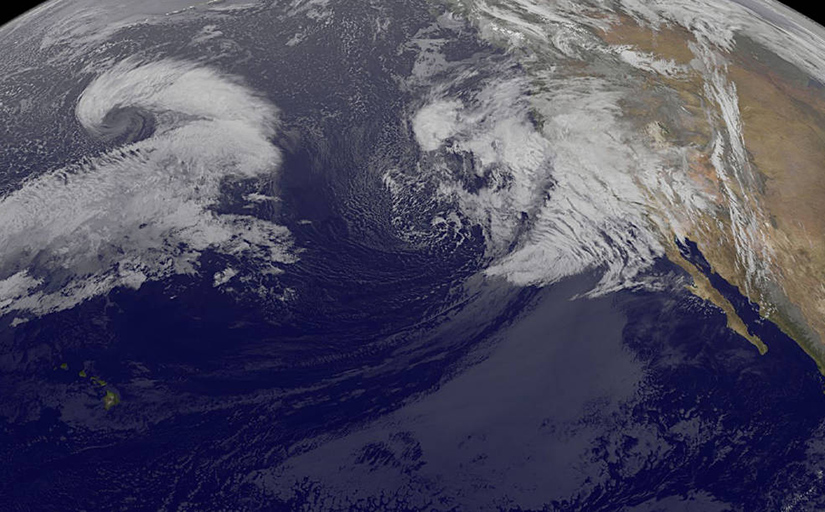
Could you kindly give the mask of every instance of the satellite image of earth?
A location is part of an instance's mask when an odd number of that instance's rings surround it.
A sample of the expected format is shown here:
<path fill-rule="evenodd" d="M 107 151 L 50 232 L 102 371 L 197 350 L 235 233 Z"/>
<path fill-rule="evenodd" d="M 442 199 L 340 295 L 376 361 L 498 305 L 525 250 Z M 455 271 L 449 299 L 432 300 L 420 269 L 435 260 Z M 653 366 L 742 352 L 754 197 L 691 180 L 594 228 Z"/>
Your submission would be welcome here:
<path fill-rule="evenodd" d="M 50 0 L 0 29 L 0 511 L 823 511 L 825 503 L 825 29 L 774 0 L 211 0 Z"/>

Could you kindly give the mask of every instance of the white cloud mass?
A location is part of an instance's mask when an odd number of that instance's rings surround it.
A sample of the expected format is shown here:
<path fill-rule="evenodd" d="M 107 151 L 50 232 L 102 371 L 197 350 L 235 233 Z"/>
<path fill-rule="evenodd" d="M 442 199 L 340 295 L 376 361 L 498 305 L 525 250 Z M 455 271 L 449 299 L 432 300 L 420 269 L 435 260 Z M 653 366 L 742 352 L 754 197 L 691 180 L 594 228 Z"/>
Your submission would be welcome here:
<path fill-rule="evenodd" d="M 96 78 L 80 96 L 75 116 L 91 135 L 107 137 L 145 119 L 154 119 L 154 131 L 151 136 L 66 168 L 57 169 L 33 179 L 0 200 L 0 315 L 15 310 L 39 314 L 65 309 L 120 286 L 137 288 L 144 282 L 176 274 L 196 272 L 198 259 L 204 249 L 280 263 L 291 261 L 288 230 L 280 225 L 248 215 L 218 214 L 212 207 L 220 197 L 222 180 L 264 179 L 276 172 L 281 161 L 280 151 L 270 142 L 278 124 L 278 111 L 271 103 L 234 78 L 216 70 L 172 59 L 148 63 L 126 60 Z"/>

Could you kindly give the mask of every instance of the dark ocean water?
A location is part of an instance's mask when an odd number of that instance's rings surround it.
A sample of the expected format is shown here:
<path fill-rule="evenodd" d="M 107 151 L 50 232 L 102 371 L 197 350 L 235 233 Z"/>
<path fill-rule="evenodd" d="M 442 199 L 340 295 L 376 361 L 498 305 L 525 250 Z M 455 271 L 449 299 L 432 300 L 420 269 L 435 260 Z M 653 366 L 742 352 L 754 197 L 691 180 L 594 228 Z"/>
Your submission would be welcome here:
<path fill-rule="evenodd" d="M 636 292 L 595 300 L 568 300 L 572 294 L 586 289 L 587 280 L 574 279 L 541 293 L 527 313 L 500 333 L 478 362 L 432 393 L 355 432 L 335 439 L 286 463 L 287 470 L 264 471 L 259 477 L 262 486 L 289 505 L 334 503 L 336 509 L 378 510 L 359 503 L 357 497 L 372 496 L 405 510 L 427 509 L 437 502 L 437 509 L 566 510 L 820 510 L 821 506 L 824 402 L 822 379 L 812 361 L 773 325 L 764 322 L 753 327 L 771 348 L 766 356 L 725 327 L 725 317 L 686 295 Z"/>
<path fill-rule="evenodd" d="M 777 510 L 799 500 L 790 510 L 817 510 L 825 487 L 818 472 L 825 454 L 823 381 L 811 359 L 772 324 L 762 321 L 751 326 L 770 347 L 766 356 L 725 327 L 725 317 L 682 292 L 626 292 L 599 299 L 569 299 L 593 284 L 586 276 L 539 291 L 481 285 L 470 304 L 450 316 L 386 335 L 384 323 L 341 318 L 345 328 L 332 329 L 328 318 L 302 334 L 203 286 L 186 283 L 186 292 L 169 298 L 170 283 L 151 285 L 30 323 L 2 341 L 15 344 L 21 367 L 31 368 L 36 346 L 61 350 L 70 370 L 17 371 L 18 416 L 3 420 L 3 496 L 10 510 L 182 510 L 191 509 L 296 510 L 325 503 L 338 510 L 625 510 Z M 76 374 L 81 367 L 105 376 L 120 392 L 123 402 L 106 413 L 94 406 L 102 393 Z M 355 340 L 372 330 L 383 341 Z"/>
<path fill-rule="evenodd" d="M 271 189 L 282 199 L 278 204 L 239 210 L 248 183 L 230 183 L 216 212 L 250 214 L 287 225 L 301 251 L 299 261 L 277 276 L 249 271 L 259 280 L 215 289 L 212 275 L 230 265 L 243 269 L 243 263 L 224 254 L 204 253 L 199 276 L 180 276 L 102 297 L 12 328 L 10 316 L 0 321 L 0 510 L 419 510 L 740 511 L 825 509 L 825 396 L 822 378 L 812 360 L 709 267 L 693 245 L 685 243 L 683 253 L 703 269 L 770 349 L 766 356 L 726 327 L 723 314 L 677 287 L 622 292 L 595 299 L 572 298 L 591 289 L 598 276 L 579 276 L 542 289 L 517 287 L 478 275 L 484 264 L 485 243 L 478 228 L 432 244 L 405 242 L 392 227 L 388 194 L 375 188 L 386 168 L 415 168 L 421 156 L 405 121 L 418 91 L 400 90 L 398 79 L 409 75 L 417 54 L 406 43 L 433 19 L 423 3 L 389 2 L 396 20 L 376 46 L 373 32 L 355 29 L 371 21 L 359 5 L 343 4 L 338 22 L 301 49 L 286 45 L 307 19 L 264 14 L 225 19 L 220 29 L 237 45 L 237 52 L 218 53 L 212 64 L 244 77 L 281 108 L 284 126 L 275 142 L 284 152 L 283 170 Z M 104 150 L 123 140 L 93 141 L 76 125 L 71 102 L 61 96 L 60 126 L 43 122 L 56 114 L 45 107 L 18 131 L 53 143 L 41 151 L 0 149 L 0 158 L 20 173 L 1 177 L 3 190 L 14 188 L 25 177 Z M 126 28 L 102 57 L 121 58 L 139 48 L 152 48 L 158 55 L 197 60 L 199 51 L 187 45 L 201 25 L 184 37 L 168 27 Z M 492 62 L 502 55 L 467 31 L 445 31 L 430 36 L 454 38 L 444 51 L 450 61 Z M 49 98 L 57 96 L 57 71 L 33 69 L 19 80 L 40 84 Z M 410 200 L 412 221 L 431 222 L 425 193 Z M 145 125 L 116 118 L 136 138 L 150 134 Z M 106 411 L 102 401 L 107 390 L 117 393 L 122 402 Z M 82 76 L 65 97 L 76 98 L 90 80 Z M 676 267 L 662 261 L 654 272 L 678 275 Z M 446 161 L 445 165 L 463 169 L 467 161 Z M 483 81 L 484 69 L 466 81 Z M 72 63 L 72 77 L 85 63 Z"/>

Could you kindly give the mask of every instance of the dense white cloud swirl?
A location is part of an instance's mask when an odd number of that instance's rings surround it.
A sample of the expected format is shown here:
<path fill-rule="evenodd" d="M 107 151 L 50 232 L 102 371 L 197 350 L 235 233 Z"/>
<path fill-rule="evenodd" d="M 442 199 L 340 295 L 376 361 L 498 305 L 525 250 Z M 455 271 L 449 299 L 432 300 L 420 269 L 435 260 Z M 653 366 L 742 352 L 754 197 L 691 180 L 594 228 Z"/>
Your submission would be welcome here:
<path fill-rule="evenodd" d="M 545 285 L 588 270 L 600 269 L 602 278 L 594 294 L 651 283 L 646 272 L 675 240 L 716 229 L 732 241 L 736 266 L 744 272 L 746 293 L 769 286 L 772 251 L 764 230 L 768 217 L 755 194 L 761 182 L 746 153 L 737 89 L 728 76 L 726 57 L 746 36 L 822 81 L 825 61 L 820 55 L 822 31 L 770 0 L 698 0 L 694 2 L 631 0 L 592 3 L 571 1 L 508 0 L 500 2 L 463 0 L 461 10 L 484 38 L 504 49 L 520 66 L 492 71 L 480 90 L 469 95 L 461 81 L 471 76 L 456 63 L 455 74 L 442 74 L 447 83 L 432 83 L 427 98 L 411 117 L 411 126 L 426 161 L 412 172 L 390 171 L 384 179 L 395 205 L 403 194 L 419 196 L 420 181 L 436 180 L 439 197 L 484 231 L 491 263 L 484 272 L 519 285 Z M 680 27 L 693 58 L 680 63 L 625 45 L 611 45 L 600 36 L 623 22 L 656 30 L 667 25 Z M 700 155 L 705 149 L 688 140 L 669 143 L 656 116 L 677 128 L 690 125 L 692 115 L 679 104 L 678 91 L 667 85 L 690 75 L 701 79 L 704 116 L 712 142 L 707 168 Z M 457 155 L 470 162 L 458 179 L 448 163 Z M 639 86 L 655 82 L 657 91 L 644 98 Z M 730 219 L 729 225 L 709 225 L 716 218 Z M 653 113 L 644 109 L 653 104 L 662 105 Z M 426 53 L 432 61 L 437 46 Z"/>
<path fill-rule="evenodd" d="M 637 285 L 639 274 L 665 252 L 652 228 L 643 183 L 649 181 L 675 191 L 662 180 L 664 158 L 648 148 L 644 140 L 621 121 L 619 102 L 626 91 L 600 78 L 544 77 L 545 90 L 541 96 L 527 94 L 529 85 L 523 77 L 495 78 L 465 105 L 439 98 L 418 110 L 411 123 L 422 150 L 464 155 L 473 160 L 472 173 L 484 180 L 481 188 L 467 187 L 468 176 L 456 177 L 443 169 L 437 157 L 432 166 L 423 166 L 424 178 L 439 180 L 438 193 L 444 200 L 455 203 L 462 216 L 483 228 L 492 264 L 484 273 L 489 276 L 501 276 L 518 285 L 543 285 L 591 269 L 602 268 L 602 278 L 594 294 Z M 543 128 L 539 131 L 529 118 L 530 108 L 542 114 Z M 673 187 L 681 187 L 681 193 L 693 192 L 693 187 L 669 177 Z"/>
<path fill-rule="evenodd" d="M 39 314 L 62 310 L 119 286 L 138 287 L 144 282 L 178 273 L 197 273 L 199 256 L 207 249 L 268 264 L 291 262 L 288 230 L 276 224 L 250 215 L 220 213 L 213 207 L 220 198 L 224 181 L 255 180 L 261 183 L 263 193 L 269 193 L 264 184 L 278 169 L 281 159 L 279 150 L 271 141 L 278 124 L 278 109 L 237 79 L 210 68 L 175 60 L 144 63 L 127 59 L 96 78 L 80 96 L 76 109 L 77 118 L 90 134 L 107 139 L 147 137 L 69 167 L 58 169 L 32 179 L 0 201 L 0 315 L 16 310 Z"/>

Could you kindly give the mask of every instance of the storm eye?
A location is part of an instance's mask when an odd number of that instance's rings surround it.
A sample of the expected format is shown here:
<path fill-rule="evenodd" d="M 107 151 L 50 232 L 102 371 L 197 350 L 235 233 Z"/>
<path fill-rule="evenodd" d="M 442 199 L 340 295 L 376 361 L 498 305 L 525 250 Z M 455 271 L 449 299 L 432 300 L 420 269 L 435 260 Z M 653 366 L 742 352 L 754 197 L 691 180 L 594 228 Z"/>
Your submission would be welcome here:
<path fill-rule="evenodd" d="M 104 141 L 118 145 L 127 144 L 146 139 L 152 136 L 155 130 L 155 118 L 149 111 L 134 107 L 118 107 L 109 111 L 98 126 L 96 126 L 93 135 Z"/>

